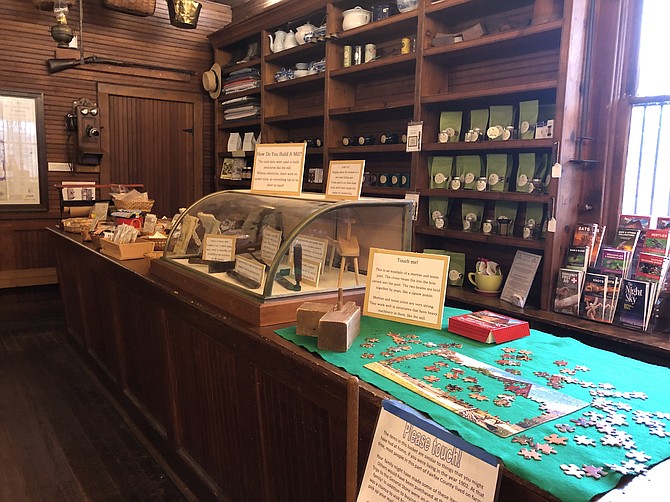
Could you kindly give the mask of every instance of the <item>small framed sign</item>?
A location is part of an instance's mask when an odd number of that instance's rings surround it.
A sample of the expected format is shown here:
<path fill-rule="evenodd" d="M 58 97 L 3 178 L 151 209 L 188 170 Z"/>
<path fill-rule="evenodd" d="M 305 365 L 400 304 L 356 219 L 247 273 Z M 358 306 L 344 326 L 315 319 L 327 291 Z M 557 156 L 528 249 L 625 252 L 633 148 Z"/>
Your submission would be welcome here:
<path fill-rule="evenodd" d="M 256 144 L 254 163 L 252 174 L 251 192 L 259 194 L 286 195 L 297 196 L 301 195 L 305 159 L 306 143 L 297 143 Z"/>
<path fill-rule="evenodd" d="M 363 180 L 365 160 L 338 160 L 329 162 L 328 177 L 326 187 L 326 199 L 333 200 L 358 200 L 360 196 Z"/>
<path fill-rule="evenodd" d="M 235 258 L 235 254 L 236 236 L 208 234 L 203 239 L 202 260 L 222 262 L 233 261 Z"/>

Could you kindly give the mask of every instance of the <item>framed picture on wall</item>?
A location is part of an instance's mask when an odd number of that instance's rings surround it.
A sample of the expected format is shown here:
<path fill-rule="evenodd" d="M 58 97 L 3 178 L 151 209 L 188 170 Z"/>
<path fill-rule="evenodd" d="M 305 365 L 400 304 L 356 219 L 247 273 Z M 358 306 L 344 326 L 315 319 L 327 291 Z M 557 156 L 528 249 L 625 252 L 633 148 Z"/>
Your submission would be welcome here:
<path fill-rule="evenodd" d="M 27 93 L 0 90 L 0 211 L 44 211 L 48 210 L 46 151 L 44 125 L 43 95 L 39 93 Z"/>

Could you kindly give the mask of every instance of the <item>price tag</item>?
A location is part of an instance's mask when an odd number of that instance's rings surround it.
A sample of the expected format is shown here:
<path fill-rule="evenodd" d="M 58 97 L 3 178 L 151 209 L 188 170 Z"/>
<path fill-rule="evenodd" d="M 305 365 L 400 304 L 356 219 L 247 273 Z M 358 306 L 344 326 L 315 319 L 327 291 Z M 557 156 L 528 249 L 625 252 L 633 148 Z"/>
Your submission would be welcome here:
<path fill-rule="evenodd" d="M 560 178 L 562 173 L 562 166 L 561 164 L 557 162 L 552 167 L 551 174 L 552 178 Z"/>
<path fill-rule="evenodd" d="M 547 231 L 555 234 L 556 230 L 557 223 L 555 218 L 552 218 L 548 221 L 547 226 Z"/>

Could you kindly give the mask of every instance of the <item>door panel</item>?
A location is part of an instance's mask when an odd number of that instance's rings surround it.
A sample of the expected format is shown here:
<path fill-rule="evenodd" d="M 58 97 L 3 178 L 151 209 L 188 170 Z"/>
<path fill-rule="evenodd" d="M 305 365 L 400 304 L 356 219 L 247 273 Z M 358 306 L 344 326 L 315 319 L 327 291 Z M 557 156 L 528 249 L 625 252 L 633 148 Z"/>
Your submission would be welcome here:
<path fill-rule="evenodd" d="M 155 203 L 152 212 L 158 215 L 171 217 L 181 207 L 186 207 L 202 196 L 202 98 L 199 94 L 100 84 L 98 92 L 104 153 L 101 169 L 101 182 L 106 183 L 142 183 Z"/>

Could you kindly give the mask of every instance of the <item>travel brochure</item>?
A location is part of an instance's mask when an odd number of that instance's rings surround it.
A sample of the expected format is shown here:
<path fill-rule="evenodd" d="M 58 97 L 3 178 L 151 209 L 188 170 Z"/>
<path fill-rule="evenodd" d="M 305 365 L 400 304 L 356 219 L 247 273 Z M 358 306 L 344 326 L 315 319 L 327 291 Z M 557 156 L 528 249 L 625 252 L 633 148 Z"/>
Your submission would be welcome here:
<path fill-rule="evenodd" d="M 650 320 L 659 296 L 666 283 L 670 259 L 670 217 L 659 217 L 656 222 L 657 228 L 650 228 L 651 216 L 620 215 L 618 227 L 610 244 L 604 246 L 597 242 L 598 235 L 602 236 L 597 224 L 578 223 L 573 234 L 573 240 L 566 253 L 564 267 L 559 270 L 554 295 L 554 312 L 581 317 L 600 322 L 617 324 L 624 327 L 645 331 L 650 328 Z"/>

